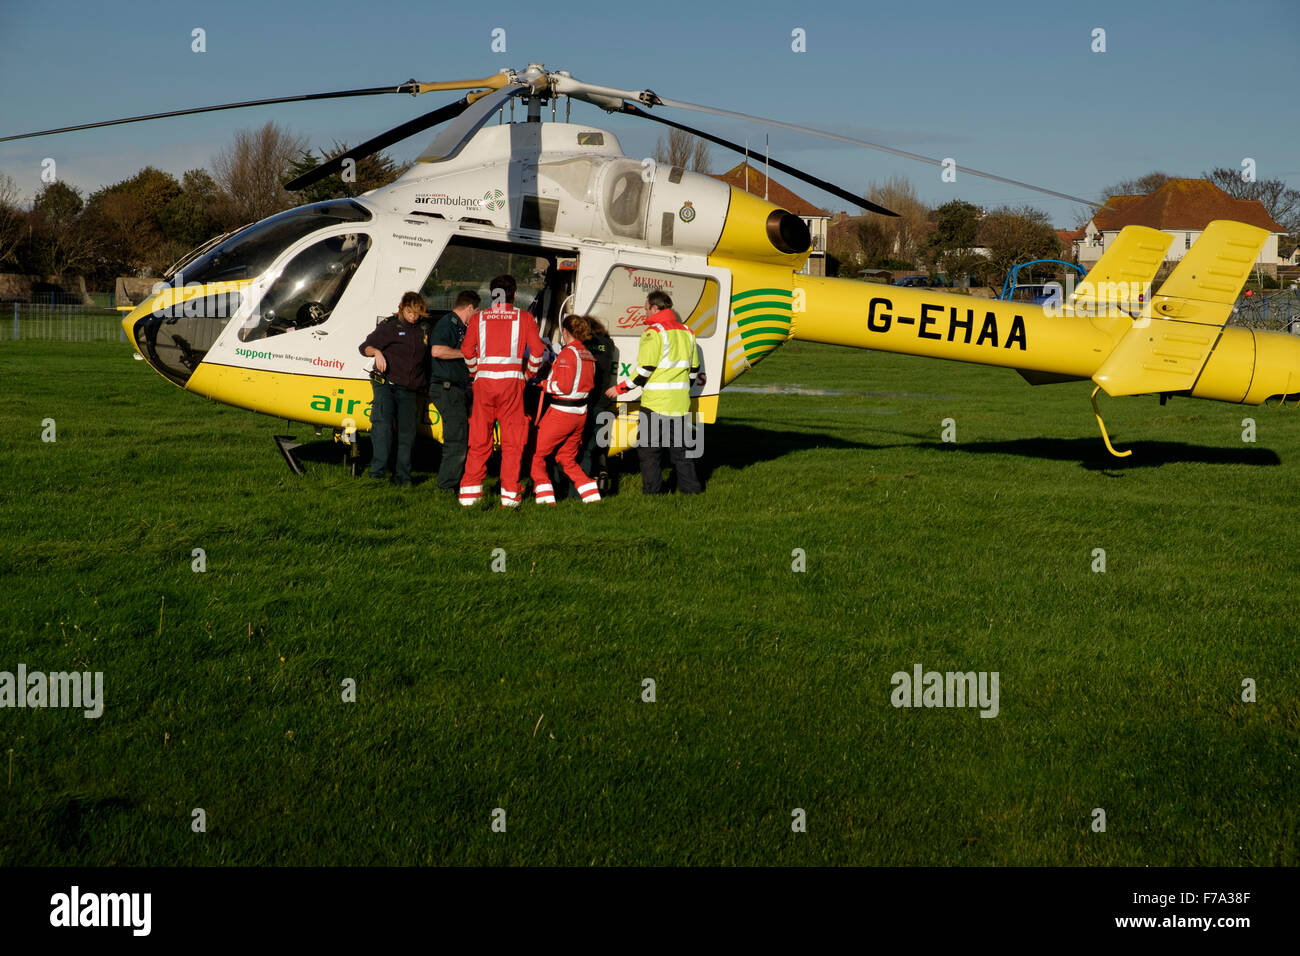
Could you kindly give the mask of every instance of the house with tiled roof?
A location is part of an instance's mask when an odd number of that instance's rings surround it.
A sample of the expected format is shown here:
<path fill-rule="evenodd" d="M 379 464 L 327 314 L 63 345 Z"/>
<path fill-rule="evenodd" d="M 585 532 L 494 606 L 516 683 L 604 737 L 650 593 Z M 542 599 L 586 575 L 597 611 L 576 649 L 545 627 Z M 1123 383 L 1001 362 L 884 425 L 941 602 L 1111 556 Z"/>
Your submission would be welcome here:
<path fill-rule="evenodd" d="M 815 206 L 746 162 L 742 163 L 724 174 L 712 174 L 717 178 L 737 188 L 766 199 L 803 219 L 808 226 L 812 239 L 812 249 L 809 259 L 802 272 L 811 275 L 826 275 L 827 229 L 831 213 Z"/>
<path fill-rule="evenodd" d="M 1257 268 L 1262 272 L 1276 277 L 1279 263 L 1278 239 L 1286 234 L 1286 229 L 1270 217 L 1262 204 L 1256 200 L 1235 199 L 1207 179 L 1170 179 L 1153 193 L 1142 196 L 1112 196 L 1084 228 L 1083 235 L 1074 240 L 1074 250 L 1081 266 L 1088 270 L 1097 261 L 1126 225 L 1141 225 L 1171 233 L 1173 241 L 1166 255 L 1167 264 L 1177 263 L 1193 245 L 1209 222 L 1220 219 L 1234 220 L 1263 228 L 1270 233 L 1259 256 Z"/>
<path fill-rule="evenodd" d="M 1076 242 L 1085 237 L 1085 228 L 1081 228 L 1074 230 L 1057 229 L 1056 231 L 1063 250 L 1066 255 L 1072 254 Z"/>

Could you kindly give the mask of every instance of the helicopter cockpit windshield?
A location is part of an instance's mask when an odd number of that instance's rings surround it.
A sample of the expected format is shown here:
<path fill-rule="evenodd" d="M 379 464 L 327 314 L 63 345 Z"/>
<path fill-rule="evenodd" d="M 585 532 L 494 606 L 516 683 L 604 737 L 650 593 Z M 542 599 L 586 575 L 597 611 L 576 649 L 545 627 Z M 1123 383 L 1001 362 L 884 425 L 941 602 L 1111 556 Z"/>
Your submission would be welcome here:
<path fill-rule="evenodd" d="M 239 333 L 240 341 L 247 341 L 322 324 L 331 315 L 370 247 L 372 239 L 364 233 L 349 233 L 323 238 L 295 255 L 271 285 L 245 326 Z"/>
<path fill-rule="evenodd" d="M 367 222 L 373 217 L 362 205 L 351 200 L 331 200 L 290 209 L 247 227 L 196 258 L 181 270 L 186 284 L 232 281 L 255 278 L 267 269 L 284 249 L 304 236 L 323 228 L 350 222 Z"/>

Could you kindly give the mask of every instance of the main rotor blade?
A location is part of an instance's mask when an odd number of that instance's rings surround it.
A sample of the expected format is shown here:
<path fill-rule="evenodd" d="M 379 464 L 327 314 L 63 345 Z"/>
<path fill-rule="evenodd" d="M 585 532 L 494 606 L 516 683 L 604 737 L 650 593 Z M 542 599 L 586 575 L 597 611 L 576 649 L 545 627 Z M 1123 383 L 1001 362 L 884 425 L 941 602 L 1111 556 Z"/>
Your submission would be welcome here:
<path fill-rule="evenodd" d="M 284 188 L 288 191 L 297 191 L 338 172 L 343 168 L 347 159 L 358 160 L 378 152 L 400 141 L 458 116 L 469 107 L 469 96 L 450 104 L 446 105 L 400 125 L 332 157 L 286 184 Z"/>
<path fill-rule="evenodd" d="M 884 152 L 937 166 L 944 167 L 944 161 L 870 142 L 843 136 L 816 129 L 726 110 L 656 97 L 657 105 L 681 108 L 773 126 Z M 1101 203 L 964 166 L 957 166 L 961 172 L 1099 208 Z"/>
<path fill-rule="evenodd" d="M 423 93 L 435 91 L 447 91 L 467 89 L 500 89 L 510 82 L 509 78 L 503 72 L 489 77 L 471 80 L 462 80 L 427 83 L 417 83 L 418 93 Z"/>
<path fill-rule="evenodd" d="M 411 80 L 397 87 L 384 87 L 308 94 L 248 101 L 150 114 L 1 137 L 0 142 L 4 142 L 68 132 L 209 112 L 283 103 L 398 93 L 418 94 L 420 85 Z"/>
<path fill-rule="evenodd" d="M 770 165 L 778 170 L 872 212 L 893 217 L 898 214 L 865 198 L 854 194 L 832 183 L 820 179 L 789 165 L 774 159 L 767 159 Z M 753 155 L 746 147 L 704 131 L 690 127 L 650 113 L 630 103 L 624 103 L 621 112 L 663 124 L 692 134 L 729 149 Z"/>
<path fill-rule="evenodd" d="M 476 98 L 472 95 L 465 98 L 473 102 L 454 121 L 441 131 L 425 152 L 418 159 L 422 162 L 437 162 L 453 157 L 505 102 L 516 96 L 529 91 L 530 87 L 524 83 L 511 82 L 501 88 L 482 95 Z"/>

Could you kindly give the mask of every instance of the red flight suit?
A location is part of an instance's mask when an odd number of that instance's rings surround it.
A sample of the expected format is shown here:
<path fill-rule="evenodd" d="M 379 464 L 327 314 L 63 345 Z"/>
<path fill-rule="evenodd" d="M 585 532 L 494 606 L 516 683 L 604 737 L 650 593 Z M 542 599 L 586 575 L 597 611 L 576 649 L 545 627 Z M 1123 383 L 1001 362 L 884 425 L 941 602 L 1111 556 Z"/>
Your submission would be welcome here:
<path fill-rule="evenodd" d="M 500 423 L 501 457 L 501 503 L 503 507 L 517 507 L 521 502 L 519 479 L 522 453 L 527 439 L 528 425 L 522 401 L 525 378 L 524 350 L 528 351 L 527 372 L 531 378 L 540 368 L 545 348 L 535 318 L 528 312 L 504 303 L 497 303 L 470 318 L 461 348 L 473 385 L 473 406 L 469 421 L 469 447 L 465 469 L 459 489 L 459 501 L 462 506 L 473 506 L 481 497 L 487 462 L 492 452 L 493 423 Z"/>
<path fill-rule="evenodd" d="M 545 460 L 558 449 L 557 460 L 564 472 L 574 484 L 584 503 L 601 501 L 596 482 L 582 471 L 577 461 L 587 414 L 587 398 L 594 386 L 595 362 L 591 354 L 580 341 L 574 339 L 556 358 L 545 384 L 544 395 L 548 405 L 538 430 L 531 470 L 537 504 L 555 504 L 554 491 Z"/>

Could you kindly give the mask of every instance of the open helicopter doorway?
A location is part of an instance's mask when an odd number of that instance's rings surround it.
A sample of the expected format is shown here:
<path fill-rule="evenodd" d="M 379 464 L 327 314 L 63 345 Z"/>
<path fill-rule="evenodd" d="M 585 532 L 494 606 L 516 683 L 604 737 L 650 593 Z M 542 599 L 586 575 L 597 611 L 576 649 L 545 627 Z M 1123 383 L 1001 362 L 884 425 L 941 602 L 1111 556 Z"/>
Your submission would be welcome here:
<path fill-rule="evenodd" d="M 576 250 L 521 243 L 502 242 L 455 235 L 448 243 L 420 289 L 429 310 L 431 320 L 436 321 L 452 309 L 457 295 L 463 290 L 477 290 L 484 309 L 491 305 L 490 280 L 497 275 L 508 274 L 515 278 L 517 285 L 515 306 L 534 314 L 544 341 L 558 343 L 559 325 L 566 313 L 561 310 L 572 294 L 577 271 L 578 255 Z"/>

